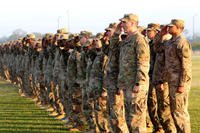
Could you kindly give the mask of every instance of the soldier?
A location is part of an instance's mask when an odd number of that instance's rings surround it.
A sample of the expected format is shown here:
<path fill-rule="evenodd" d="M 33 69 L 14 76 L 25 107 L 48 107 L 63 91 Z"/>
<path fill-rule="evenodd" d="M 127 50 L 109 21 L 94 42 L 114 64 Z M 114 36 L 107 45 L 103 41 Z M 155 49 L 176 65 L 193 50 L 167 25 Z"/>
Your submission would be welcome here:
<path fill-rule="evenodd" d="M 152 72 L 150 77 L 151 77 L 149 90 L 148 105 L 149 114 L 150 114 L 152 122 L 154 125 L 154 132 L 161 132 L 161 128 L 157 125 L 161 124 L 165 132 L 173 132 L 175 131 L 175 127 L 173 119 L 171 115 L 170 106 L 169 95 L 169 91 L 168 84 L 165 78 L 164 74 L 165 60 L 165 56 L 164 49 L 159 49 L 164 46 L 162 44 L 158 44 L 157 42 L 162 36 L 162 41 L 166 41 L 170 39 L 170 37 L 165 30 L 166 30 L 165 27 L 161 26 L 161 31 L 155 35 L 152 42 L 153 46 L 150 50 L 156 53 L 155 60 L 153 66 L 153 72 Z M 150 25 L 148 29 L 147 30 L 147 34 L 149 38 L 152 38 L 153 36 L 152 30 L 157 30 L 159 28 L 155 25 Z M 167 39 L 165 36 L 169 36 Z M 162 33 L 166 32 L 165 33 L 165 34 Z M 150 65 L 152 65 L 151 62 Z M 151 71 L 151 66 L 150 69 Z"/>
<path fill-rule="evenodd" d="M 74 48 L 71 52 L 70 50 L 70 55 L 67 62 L 67 84 L 69 92 L 68 91 L 68 95 L 69 101 L 68 99 L 69 117 L 70 121 L 73 127 L 75 127 L 75 128 L 83 125 L 82 121 L 81 120 L 81 92 L 79 84 L 77 82 L 77 61 L 80 57 L 81 45 L 78 38 L 78 40 L 75 41 L 77 42 L 73 42 Z"/>
<path fill-rule="evenodd" d="M 148 39 L 151 41 L 149 41 L 150 53 L 150 62 L 149 79 L 150 80 L 149 83 L 148 100 L 147 103 L 148 107 L 148 111 L 150 118 L 151 121 L 153 125 L 154 132 L 159 132 L 162 128 L 161 124 L 160 124 L 157 112 L 158 108 L 157 104 L 157 100 L 155 87 L 152 82 L 152 78 L 154 67 L 155 62 L 156 58 L 156 52 L 155 54 L 153 47 L 154 49 L 154 41 L 156 36 L 159 32 L 160 28 L 160 26 L 159 24 L 151 23 L 149 24 L 148 25 L 146 31 Z"/>
<path fill-rule="evenodd" d="M 60 66 L 61 64 L 60 63 L 61 51 L 60 46 L 62 42 L 61 36 L 64 34 L 68 34 L 65 29 L 59 29 L 58 31 L 59 37 L 56 42 L 57 42 L 56 48 L 55 49 L 55 53 L 54 53 L 55 55 L 53 69 L 53 91 L 55 103 L 56 109 L 57 114 L 58 112 L 57 118 L 60 119 L 64 118 L 65 117 L 64 112 L 63 106 L 60 100 L 60 96 L 59 95 L 60 91 L 60 87 L 59 83 L 60 79 L 59 80 Z"/>
<path fill-rule="evenodd" d="M 192 65 L 191 60 L 191 46 L 188 40 L 182 35 L 184 28 L 184 21 L 179 19 L 172 19 L 170 24 L 168 25 L 169 27 L 169 33 L 173 36 L 170 40 L 165 43 L 165 63 L 166 75 L 169 86 L 170 101 L 171 111 L 175 124 L 178 133 L 189 133 L 191 132 L 190 127 L 190 117 L 188 111 L 188 96 L 190 88 L 192 75 L 191 72 Z"/>
<path fill-rule="evenodd" d="M 105 53 L 104 52 L 106 51 L 102 51 L 102 44 L 100 39 L 102 38 L 96 38 L 94 39 L 95 43 L 94 41 L 96 47 L 97 55 L 94 60 L 92 66 L 90 73 L 89 85 L 90 90 L 89 94 L 91 95 L 91 92 L 93 97 L 93 98 L 95 118 L 96 124 L 95 132 L 110 132 L 111 130 L 109 124 L 107 104 L 107 91 L 104 87 L 103 89 L 103 79 L 107 62 L 107 58 L 108 59 Z"/>
<path fill-rule="evenodd" d="M 55 52 L 57 41 L 58 37 L 59 39 L 59 35 L 58 33 L 54 35 L 48 35 L 46 36 L 46 40 L 48 45 L 47 48 L 48 58 L 46 68 L 44 71 L 44 75 L 45 85 L 46 86 L 49 100 L 49 102 L 51 106 L 49 109 L 46 110 L 50 111 L 54 111 L 49 115 L 54 116 L 58 115 L 57 114 L 56 109 L 55 97 L 54 94 L 55 90 L 54 92 L 53 76 L 53 70 L 54 64 Z"/>
<path fill-rule="evenodd" d="M 67 40 L 69 37 L 69 35 L 67 34 L 62 34 L 60 38 L 60 55 L 61 53 L 60 58 L 60 64 L 59 81 L 59 88 L 60 88 L 59 92 L 60 102 L 61 102 L 63 106 L 63 110 L 64 112 L 62 116 L 60 116 L 60 119 L 64 118 L 66 113 L 68 113 L 67 109 L 67 105 L 68 101 L 67 102 L 68 97 L 68 93 L 67 80 L 66 81 L 67 75 L 67 64 L 68 58 L 70 54 L 69 51 L 69 46 L 71 45 L 68 45 Z"/>
<path fill-rule="evenodd" d="M 106 42 L 109 49 L 108 52 L 108 60 L 106 70 L 103 81 L 104 87 L 107 91 L 108 93 L 108 97 L 107 99 L 108 103 L 108 107 L 109 121 L 112 128 L 113 132 L 128 132 L 128 128 L 126 122 L 124 108 L 124 102 L 121 95 L 117 92 L 117 80 L 119 69 L 119 38 L 120 34 L 117 33 L 117 31 L 115 31 L 117 27 L 117 25 L 116 23 L 112 23 L 104 30 L 106 31 L 102 39 L 102 45 L 106 44 Z"/>
<path fill-rule="evenodd" d="M 90 116 L 91 114 L 87 112 L 89 111 L 90 113 L 90 109 L 88 107 L 88 96 L 86 90 L 86 88 L 88 85 L 86 81 L 86 75 L 87 63 L 89 58 L 88 53 L 89 49 L 90 45 L 89 47 L 90 44 L 88 40 L 90 38 L 91 34 L 90 32 L 86 31 L 81 31 L 81 32 L 79 36 L 80 40 L 81 48 L 80 58 L 77 58 L 77 81 L 79 84 L 81 88 L 82 94 L 82 106 L 83 116 L 85 117 L 86 121 L 86 122 L 89 126 L 89 129 L 91 124 L 90 120 Z"/>
<path fill-rule="evenodd" d="M 33 34 L 28 34 L 27 37 L 27 41 L 26 39 L 25 46 L 26 44 L 24 51 L 25 49 L 25 53 L 23 62 L 24 70 L 23 82 L 24 86 L 23 88 L 25 91 L 25 92 L 28 97 L 32 97 L 33 95 L 33 91 L 30 85 L 30 83 L 32 79 L 30 72 L 31 54 L 32 56 L 33 49 L 33 45 L 35 45 L 35 35 Z"/>
<path fill-rule="evenodd" d="M 125 104 L 125 111 L 127 120 L 127 124 L 129 128 L 130 132 L 146 132 L 146 122 L 147 100 L 147 95 L 149 83 L 149 78 L 148 74 L 149 70 L 149 64 L 150 58 L 149 45 L 145 39 L 145 37 L 137 30 L 138 22 L 138 16 L 134 14 L 125 14 L 123 18 L 121 20 L 120 18 L 122 28 L 127 35 L 121 42 L 120 45 L 119 66 L 118 83 L 119 92 L 124 94 Z"/>

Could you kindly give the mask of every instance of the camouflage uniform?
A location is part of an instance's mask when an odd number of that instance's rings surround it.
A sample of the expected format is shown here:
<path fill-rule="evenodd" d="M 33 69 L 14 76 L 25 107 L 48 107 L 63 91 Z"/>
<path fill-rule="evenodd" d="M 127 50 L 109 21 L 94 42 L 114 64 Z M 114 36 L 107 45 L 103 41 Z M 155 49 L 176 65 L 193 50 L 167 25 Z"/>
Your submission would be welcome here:
<path fill-rule="evenodd" d="M 67 66 L 67 84 L 69 92 L 68 93 L 68 98 L 69 98 L 68 102 L 68 106 L 69 114 L 72 124 L 76 124 L 73 126 L 79 125 L 81 121 L 80 122 L 81 108 L 81 92 L 79 84 L 77 82 L 77 58 L 81 58 L 79 57 L 80 55 L 79 50 L 76 48 L 71 51 L 70 50 L 70 55 L 68 59 Z"/>
<path fill-rule="evenodd" d="M 23 84 L 24 87 L 23 88 L 26 94 L 30 97 L 31 97 L 33 93 L 32 92 L 30 85 L 30 60 L 31 50 L 31 46 L 29 46 L 27 50 L 25 52 L 23 62 L 24 69 Z"/>
<path fill-rule="evenodd" d="M 64 113 L 63 106 L 60 101 L 60 97 L 59 94 L 60 90 L 59 81 L 60 65 L 60 58 L 61 54 L 60 51 L 60 47 L 58 46 L 56 46 L 55 53 L 54 65 L 53 70 L 53 92 L 55 100 L 55 104 L 57 112 L 57 113 L 62 114 Z"/>
<path fill-rule="evenodd" d="M 192 67 L 191 58 L 191 46 L 187 39 L 181 35 L 179 36 L 171 39 L 165 43 L 165 63 L 166 75 L 169 86 L 170 101 L 171 111 L 175 124 L 178 133 L 190 133 L 190 119 L 189 114 L 187 109 L 188 107 L 188 96 L 190 88 L 192 75 L 191 72 L 191 65 Z M 185 89 L 183 93 L 177 93 L 177 88 L 182 85 Z"/>
<path fill-rule="evenodd" d="M 68 113 L 67 105 L 68 101 L 68 92 L 67 81 L 66 77 L 67 79 L 67 63 L 69 55 L 69 51 L 64 49 L 61 49 L 60 64 L 60 70 L 59 77 L 60 81 L 59 79 L 60 89 L 59 93 L 61 104 L 62 102 L 63 108 L 65 113 Z"/>
<path fill-rule="evenodd" d="M 47 90 L 48 100 L 51 106 L 55 109 L 56 109 L 54 102 L 55 104 L 55 102 L 53 90 L 54 90 L 53 85 L 53 69 L 54 61 L 55 45 L 54 47 L 51 43 L 49 46 L 48 44 L 47 50 L 48 58 L 47 63 L 45 68 L 47 68 L 44 71 L 44 75 L 45 85 Z"/>
<path fill-rule="evenodd" d="M 119 34 L 114 34 L 110 41 L 108 53 L 108 60 L 106 70 L 103 81 L 104 86 L 108 92 L 108 100 L 107 98 L 108 104 L 108 111 L 110 124 L 112 127 L 113 132 L 129 132 L 128 129 L 126 122 L 125 116 L 124 103 L 124 98 L 122 93 L 117 93 L 118 89 L 117 88 L 117 81 L 119 70 L 119 45 L 120 41 Z"/>
<path fill-rule="evenodd" d="M 129 127 L 130 132 L 146 132 L 146 122 L 147 100 L 147 95 L 149 84 L 149 78 L 148 74 L 149 70 L 149 64 L 150 58 L 149 45 L 145 39 L 146 38 L 137 31 L 135 31 L 129 38 L 125 38 L 120 44 L 119 68 L 118 83 L 118 88 L 120 88 L 120 90 L 123 90 L 125 102 L 125 107 L 127 123 Z M 133 93 L 133 88 L 135 85 L 139 85 L 141 87 L 138 93 Z"/>
<path fill-rule="evenodd" d="M 102 52 L 98 52 L 96 57 L 93 62 L 91 72 L 90 70 L 89 89 L 90 89 L 89 94 L 92 93 L 94 102 L 94 109 L 96 124 L 96 128 L 98 128 L 99 129 L 95 132 L 108 132 L 110 131 L 109 126 L 108 118 L 107 99 L 107 92 L 104 88 L 103 90 L 103 77 L 105 72 L 105 68 L 107 63 L 107 56 Z M 103 92 L 105 96 L 102 96 Z"/>
<path fill-rule="evenodd" d="M 158 34 L 158 32 L 156 36 L 156 34 L 157 30 L 161 27 L 160 26 L 159 24 L 152 23 L 148 24 L 148 26 L 146 30 L 147 30 L 147 35 L 149 31 L 151 32 L 155 32 L 155 37 L 151 40 L 149 41 L 150 53 L 150 61 L 149 78 L 149 84 L 148 99 L 147 103 L 148 107 L 148 113 L 151 121 L 153 125 L 154 131 L 155 132 L 156 132 L 162 129 L 162 127 L 160 123 L 157 111 L 158 111 L 157 100 L 155 84 L 153 84 L 152 79 L 153 71 L 155 66 L 156 54 L 154 50 L 154 44 L 155 46 L 154 41 L 156 37 L 157 39 Z M 147 124 L 149 124 L 148 122 Z"/>
<path fill-rule="evenodd" d="M 154 45 L 154 50 L 156 53 L 156 55 L 154 67 L 152 78 L 153 85 L 156 87 L 157 105 L 158 107 L 157 112 L 159 119 L 160 122 L 165 132 L 170 133 L 171 131 L 171 133 L 176 131 L 173 119 L 171 113 L 170 107 L 169 90 L 169 86 L 164 75 L 165 69 L 165 53 L 164 44 L 162 43 L 157 43 L 159 44 Z M 163 84 L 164 90 L 159 90 L 159 88 L 157 88 L 157 84 L 158 86 L 159 84 Z"/>

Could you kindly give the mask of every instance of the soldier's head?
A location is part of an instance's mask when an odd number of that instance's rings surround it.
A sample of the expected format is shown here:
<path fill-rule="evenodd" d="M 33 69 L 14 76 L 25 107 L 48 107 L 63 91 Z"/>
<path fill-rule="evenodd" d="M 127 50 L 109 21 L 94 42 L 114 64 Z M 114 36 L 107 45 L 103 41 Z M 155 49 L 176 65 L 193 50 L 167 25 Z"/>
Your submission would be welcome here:
<path fill-rule="evenodd" d="M 105 30 L 104 36 L 110 38 L 112 35 L 113 37 L 114 32 L 117 27 L 117 23 L 110 23 L 109 25 Z"/>
<path fill-rule="evenodd" d="M 125 14 L 123 18 L 120 19 L 121 22 L 120 22 L 123 29 L 125 33 L 130 33 L 136 31 L 137 29 L 139 19 L 137 15 L 133 14 Z"/>
<path fill-rule="evenodd" d="M 100 39 L 98 38 L 96 38 L 94 39 L 95 45 L 97 52 L 100 52 L 102 49 L 102 43 Z"/>
<path fill-rule="evenodd" d="M 26 39 L 27 43 L 29 43 L 30 45 L 34 45 L 35 44 L 35 40 L 36 38 L 34 34 L 27 34 L 27 41 Z"/>
<path fill-rule="evenodd" d="M 48 45 L 53 43 L 53 39 L 54 35 L 51 33 L 46 33 L 44 37 L 45 43 L 45 47 L 49 46 Z"/>
<path fill-rule="evenodd" d="M 83 50 L 86 51 L 92 48 L 93 40 L 93 38 L 88 38 L 86 41 L 86 43 L 82 45 Z"/>
<path fill-rule="evenodd" d="M 58 40 L 59 42 L 59 46 L 61 47 L 65 47 L 67 43 L 68 38 L 69 40 L 69 35 L 67 34 L 62 34 Z"/>
<path fill-rule="evenodd" d="M 182 33 L 184 29 L 184 21 L 180 19 L 172 19 L 170 24 L 168 24 L 169 29 L 169 33 L 173 36 L 174 36 L 178 35 Z"/>
<path fill-rule="evenodd" d="M 147 33 L 147 37 L 151 40 L 153 40 L 157 33 L 159 33 L 160 29 L 160 24 L 155 23 L 152 23 L 148 24 L 146 31 Z"/>
<path fill-rule="evenodd" d="M 92 33 L 88 31 L 81 31 L 79 35 L 80 40 L 80 44 L 83 45 L 86 43 L 87 39 L 91 37 Z"/>

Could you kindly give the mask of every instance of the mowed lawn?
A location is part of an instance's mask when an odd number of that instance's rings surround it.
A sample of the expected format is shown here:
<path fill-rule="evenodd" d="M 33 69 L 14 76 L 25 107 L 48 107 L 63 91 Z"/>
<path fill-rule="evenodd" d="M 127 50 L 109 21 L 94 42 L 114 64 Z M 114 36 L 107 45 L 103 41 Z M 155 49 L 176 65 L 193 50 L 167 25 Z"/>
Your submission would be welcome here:
<path fill-rule="evenodd" d="M 16 86 L 4 81 L 0 80 L 0 133 L 59 133 L 68 132 L 63 122 L 55 119 L 52 117 L 48 116 L 49 113 L 44 110 L 36 106 L 34 102 L 27 98 L 19 96 L 18 93 L 18 89 Z M 193 78 L 192 85 L 190 93 L 189 102 L 189 111 L 191 118 L 191 127 L 192 133 L 200 133 L 200 56 L 193 56 Z"/>
<path fill-rule="evenodd" d="M 200 133 L 200 55 L 195 55 L 197 56 L 193 56 L 192 65 L 193 65 L 192 68 L 192 75 L 193 73 L 192 80 L 192 85 L 189 97 L 189 110 L 191 122 L 191 127 L 192 133 Z"/>
<path fill-rule="evenodd" d="M 0 80 L 0 133 L 64 133 L 68 132 L 62 121 L 54 119 L 53 117 L 48 116 L 49 113 L 43 109 L 39 108 L 41 107 L 36 106 L 34 102 L 27 98 L 19 96 L 18 92 L 18 88 L 16 86 L 4 81 Z"/>

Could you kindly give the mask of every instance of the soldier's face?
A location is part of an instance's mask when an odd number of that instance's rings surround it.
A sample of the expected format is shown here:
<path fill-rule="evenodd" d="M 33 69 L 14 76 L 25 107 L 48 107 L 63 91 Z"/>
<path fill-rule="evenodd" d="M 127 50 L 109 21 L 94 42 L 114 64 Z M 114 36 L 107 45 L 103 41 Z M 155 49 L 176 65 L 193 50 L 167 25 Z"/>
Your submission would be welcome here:
<path fill-rule="evenodd" d="M 133 22 L 129 21 L 123 21 L 121 22 L 122 24 L 122 28 L 123 28 L 125 33 L 129 32 L 130 31 L 131 31 L 133 24 Z"/>
<path fill-rule="evenodd" d="M 148 30 L 147 33 L 148 38 L 151 40 L 153 40 L 157 32 L 154 30 Z"/>
<path fill-rule="evenodd" d="M 82 45 L 86 43 L 87 39 L 86 37 L 81 37 L 80 42 Z"/>
<path fill-rule="evenodd" d="M 172 34 L 176 34 L 178 32 L 178 28 L 174 25 L 173 26 L 169 26 L 169 33 Z"/>

